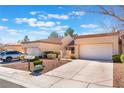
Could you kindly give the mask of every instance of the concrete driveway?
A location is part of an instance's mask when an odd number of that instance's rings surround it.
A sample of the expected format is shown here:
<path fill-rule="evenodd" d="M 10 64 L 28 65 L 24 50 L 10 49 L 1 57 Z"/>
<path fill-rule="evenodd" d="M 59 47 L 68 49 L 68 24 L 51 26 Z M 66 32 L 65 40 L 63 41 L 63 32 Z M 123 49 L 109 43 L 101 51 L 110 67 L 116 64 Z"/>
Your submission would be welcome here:
<path fill-rule="evenodd" d="M 34 87 L 51 88 L 100 88 L 113 87 L 113 63 L 108 61 L 99 61 L 81 60 L 73 60 L 73 61 L 68 63 L 53 70 L 44 74 L 38 76 L 34 76 L 30 75 L 30 72 L 13 69 L 10 68 L 0 67 L 0 78 L 5 79 L 7 80 L 23 86 L 26 87 Z"/>
<path fill-rule="evenodd" d="M 82 60 L 73 60 L 73 61 L 58 68 L 54 70 L 47 73 L 46 74 L 46 75 L 55 76 L 61 78 L 63 79 L 53 85 L 52 87 L 112 87 L 113 85 L 113 63 L 108 61 L 98 61 Z"/>

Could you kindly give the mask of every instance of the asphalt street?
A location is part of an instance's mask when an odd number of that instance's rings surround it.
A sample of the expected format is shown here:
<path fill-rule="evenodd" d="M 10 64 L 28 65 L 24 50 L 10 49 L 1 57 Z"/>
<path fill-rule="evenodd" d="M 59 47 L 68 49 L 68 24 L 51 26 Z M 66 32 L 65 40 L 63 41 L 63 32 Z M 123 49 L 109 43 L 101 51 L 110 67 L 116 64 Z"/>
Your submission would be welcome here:
<path fill-rule="evenodd" d="M 22 86 L 11 82 L 1 79 L 0 79 L 0 88 L 25 88 Z"/>

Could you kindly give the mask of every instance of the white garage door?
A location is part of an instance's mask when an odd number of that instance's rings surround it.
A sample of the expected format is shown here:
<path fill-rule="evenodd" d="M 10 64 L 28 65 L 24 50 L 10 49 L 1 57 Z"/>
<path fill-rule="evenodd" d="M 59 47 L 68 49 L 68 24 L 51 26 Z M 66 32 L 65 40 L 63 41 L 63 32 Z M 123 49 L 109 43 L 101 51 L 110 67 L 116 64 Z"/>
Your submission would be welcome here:
<path fill-rule="evenodd" d="M 107 60 L 111 60 L 112 58 L 112 44 L 96 44 L 98 45 L 93 44 L 89 45 L 90 44 L 86 45 L 81 45 L 80 48 L 80 58 L 91 59 L 98 59 Z"/>
<path fill-rule="evenodd" d="M 27 48 L 27 53 L 30 55 L 37 56 L 41 56 L 41 52 L 39 48 Z"/>

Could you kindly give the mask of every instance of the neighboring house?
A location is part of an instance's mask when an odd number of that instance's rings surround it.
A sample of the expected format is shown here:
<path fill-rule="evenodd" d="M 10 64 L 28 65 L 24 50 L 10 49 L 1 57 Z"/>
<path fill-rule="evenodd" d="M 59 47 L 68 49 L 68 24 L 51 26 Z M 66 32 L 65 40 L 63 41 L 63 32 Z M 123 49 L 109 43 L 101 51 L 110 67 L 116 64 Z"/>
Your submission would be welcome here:
<path fill-rule="evenodd" d="M 1 50 L 14 50 L 22 52 L 24 52 L 24 48 L 23 50 L 22 44 L 18 43 L 13 43 L 15 44 L 8 44 L 2 45 Z"/>
<path fill-rule="evenodd" d="M 3 49 L 3 44 L 0 44 L 0 51 L 4 50 Z"/>
<path fill-rule="evenodd" d="M 117 32 L 108 33 L 100 34 L 84 35 L 77 36 L 75 39 L 75 54 L 76 58 L 87 59 L 95 59 L 110 60 L 112 59 L 112 55 L 115 54 L 119 54 L 124 53 L 124 39 L 120 38 L 121 37 L 124 35 L 124 32 L 123 34 L 124 31 L 117 31 Z"/>
<path fill-rule="evenodd" d="M 40 40 L 27 42 L 25 43 L 23 43 L 23 48 L 24 48 L 26 53 L 37 56 L 39 56 L 44 52 L 49 51 L 60 52 L 62 56 L 64 56 L 64 52 L 67 52 L 65 51 L 67 46 L 73 41 L 73 38 L 71 36 L 67 36 L 63 38 L 52 38 Z"/>

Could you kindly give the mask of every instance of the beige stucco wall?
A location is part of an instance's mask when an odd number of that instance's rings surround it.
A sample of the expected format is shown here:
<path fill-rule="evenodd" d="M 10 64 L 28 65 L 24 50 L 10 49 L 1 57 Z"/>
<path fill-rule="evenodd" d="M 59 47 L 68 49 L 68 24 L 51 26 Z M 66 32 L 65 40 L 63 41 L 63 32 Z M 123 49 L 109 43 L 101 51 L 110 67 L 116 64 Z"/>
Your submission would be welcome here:
<path fill-rule="evenodd" d="M 52 51 L 59 52 L 61 48 L 61 45 L 56 44 L 42 43 L 26 43 L 28 44 L 24 44 L 23 46 L 25 49 L 28 48 L 34 48 L 32 47 L 39 48 L 42 52 L 47 51 Z"/>
<path fill-rule="evenodd" d="M 3 46 L 0 46 L 0 51 L 2 51 L 3 50 Z"/>
<path fill-rule="evenodd" d="M 26 48 L 30 48 L 33 47 L 31 48 L 35 47 L 36 49 L 36 47 L 40 49 L 42 52 L 47 51 L 51 51 L 60 52 L 60 50 L 63 51 L 64 47 L 68 45 L 73 39 L 71 36 L 66 36 L 66 37 L 62 39 L 62 45 L 57 44 L 45 43 L 37 42 L 39 43 L 34 42 L 36 43 L 29 43 L 23 44 L 23 48 L 24 48 L 26 52 Z"/>
<path fill-rule="evenodd" d="M 65 47 L 74 40 L 73 39 L 69 34 L 67 37 L 66 35 L 66 37 L 62 39 L 62 46 Z"/>
<path fill-rule="evenodd" d="M 24 47 L 23 49 L 22 45 L 7 45 L 3 46 L 3 49 L 6 50 L 14 50 L 22 52 L 24 52 Z"/>
<path fill-rule="evenodd" d="M 78 58 L 79 58 L 79 53 L 80 49 L 79 51 L 79 46 L 82 44 L 95 44 L 102 43 L 100 44 L 105 43 L 112 43 L 113 45 L 113 54 L 119 54 L 119 41 L 118 43 L 119 39 L 119 36 L 117 35 L 113 35 L 115 36 L 109 36 L 99 37 L 85 38 L 76 39 L 75 42 L 75 57 Z"/>

